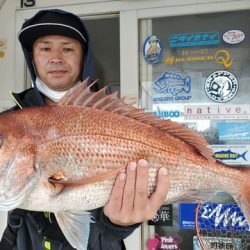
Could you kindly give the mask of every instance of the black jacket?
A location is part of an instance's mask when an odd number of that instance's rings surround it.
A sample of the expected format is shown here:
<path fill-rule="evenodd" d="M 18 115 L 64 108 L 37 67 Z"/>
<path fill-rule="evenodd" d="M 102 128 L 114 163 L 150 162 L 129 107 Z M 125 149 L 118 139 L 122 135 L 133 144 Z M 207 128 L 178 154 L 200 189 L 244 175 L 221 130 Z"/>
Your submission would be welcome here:
<path fill-rule="evenodd" d="M 50 214 L 42 212 L 36 212 L 19 209 L 15 209 L 8 214 L 8 224 L 0 243 L 0 249 L 5 250 L 73 250 L 65 238 L 59 227 L 53 214 Z M 96 223 L 91 223 L 88 250 L 121 250 L 125 249 L 123 239 L 130 235 L 139 224 L 127 227 L 118 226 L 111 223 L 104 214 L 102 208 L 101 208 L 90 211 L 95 219 Z M 30 89 L 18 94 L 13 94 L 17 102 L 23 107 L 39 106 L 34 90 L 35 89 Z M 18 105 L 5 112 L 13 111 L 19 109 Z"/>

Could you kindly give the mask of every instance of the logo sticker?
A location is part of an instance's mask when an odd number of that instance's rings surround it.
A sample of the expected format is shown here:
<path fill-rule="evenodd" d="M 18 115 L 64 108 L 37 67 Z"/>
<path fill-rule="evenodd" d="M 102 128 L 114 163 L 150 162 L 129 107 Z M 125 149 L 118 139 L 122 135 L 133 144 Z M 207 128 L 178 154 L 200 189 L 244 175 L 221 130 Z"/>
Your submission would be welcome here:
<path fill-rule="evenodd" d="M 166 226 L 172 226 L 173 224 L 173 213 L 172 204 L 168 205 L 162 205 L 160 209 L 157 212 L 157 213 L 153 219 L 148 221 L 148 225 Z"/>
<path fill-rule="evenodd" d="M 160 59 L 162 55 L 162 45 L 159 39 L 154 35 L 150 35 L 145 41 L 143 48 L 143 54 L 145 59 L 147 63 L 152 64 L 157 63 Z"/>
<path fill-rule="evenodd" d="M 250 161 L 250 157 L 249 154 L 250 150 L 250 146 L 248 145 L 242 145 L 236 144 L 238 145 L 210 145 L 210 146 L 214 153 L 215 158 L 227 164 L 232 165 L 248 165 Z"/>
<path fill-rule="evenodd" d="M 212 45 L 219 44 L 220 40 L 220 37 L 218 32 L 199 32 L 195 33 L 191 33 L 177 34 L 170 35 L 169 40 L 169 46 L 170 48 L 187 47 L 197 46 Z"/>
<path fill-rule="evenodd" d="M 226 102 L 232 99 L 236 94 L 238 90 L 238 82 L 235 76 L 231 73 L 227 71 L 217 71 L 213 73 L 207 78 L 207 79 L 205 83 L 205 91 L 208 97 L 212 100 L 216 102 Z"/>
<path fill-rule="evenodd" d="M 233 60 L 231 55 L 227 50 L 223 49 L 219 50 L 214 53 L 207 49 L 202 49 L 200 50 L 182 50 L 179 56 L 168 56 L 164 58 L 164 62 L 169 65 L 171 65 L 181 63 L 193 63 L 211 61 L 215 61 L 219 64 L 223 65 L 225 69 L 229 69 L 232 65 L 233 64 Z"/>
<path fill-rule="evenodd" d="M 231 238 L 221 237 L 207 237 L 201 236 L 201 238 L 202 242 L 206 242 L 206 244 L 208 247 L 208 249 L 219 249 L 223 250 L 230 249 L 242 249 L 242 242 L 240 238 L 233 238 L 233 243 Z M 201 247 L 198 239 L 197 236 L 194 236 L 193 239 L 193 250 L 202 250 L 202 247 Z"/>
<path fill-rule="evenodd" d="M 226 32 L 223 35 L 223 39 L 226 43 L 231 44 L 236 44 L 240 43 L 245 39 L 245 35 L 242 31 L 238 30 L 230 30 Z"/>
<path fill-rule="evenodd" d="M 182 77 L 180 74 L 165 72 L 163 75 L 154 82 L 154 86 L 153 89 L 155 93 L 162 93 L 166 94 L 167 93 L 172 95 L 175 96 L 180 93 L 185 92 L 185 93 L 189 93 L 191 89 L 191 78 L 190 76 Z"/>
<path fill-rule="evenodd" d="M 219 123 L 218 126 L 218 138 L 220 141 L 231 140 L 250 140 L 250 122 L 226 122 L 222 123 Z"/>
<path fill-rule="evenodd" d="M 184 108 L 184 119 L 187 120 L 237 120 L 246 119 L 246 120 L 250 119 L 250 105 L 246 104 L 238 105 L 218 105 L 212 104 L 210 105 L 185 105 Z"/>
<path fill-rule="evenodd" d="M 153 250 L 174 249 L 180 249 L 180 243 L 184 242 L 182 237 L 178 235 L 170 236 L 160 236 L 156 234 L 152 236 L 151 236 L 147 243 L 148 250 Z"/>

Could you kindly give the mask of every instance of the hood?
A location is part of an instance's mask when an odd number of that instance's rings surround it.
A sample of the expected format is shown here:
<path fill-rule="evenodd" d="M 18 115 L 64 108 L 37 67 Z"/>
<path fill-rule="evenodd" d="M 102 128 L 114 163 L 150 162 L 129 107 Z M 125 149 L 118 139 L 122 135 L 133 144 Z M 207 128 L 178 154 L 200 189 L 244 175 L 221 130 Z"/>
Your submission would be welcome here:
<path fill-rule="evenodd" d="M 28 67 L 31 75 L 31 79 L 34 87 L 36 96 L 38 99 L 40 106 L 44 106 L 44 101 L 40 93 L 37 88 L 36 83 L 36 77 L 37 77 L 33 62 L 32 53 L 32 47 L 35 40 L 43 36 L 50 35 L 61 35 L 70 37 L 79 40 L 85 49 L 85 55 L 82 72 L 81 71 L 80 80 L 82 81 L 88 77 L 91 79 L 92 72 L 92 68 L 91 51 L 88 33 L 81 19 L 77 16 L 69 12 L 57 9 L 51 9 L 47 10 L 42 10 L 37 13 L 31 18 L 24 22 L 20 31 L 18 34 L 18 38 L 21 44 L 22 48 L 26 61 Z"/>

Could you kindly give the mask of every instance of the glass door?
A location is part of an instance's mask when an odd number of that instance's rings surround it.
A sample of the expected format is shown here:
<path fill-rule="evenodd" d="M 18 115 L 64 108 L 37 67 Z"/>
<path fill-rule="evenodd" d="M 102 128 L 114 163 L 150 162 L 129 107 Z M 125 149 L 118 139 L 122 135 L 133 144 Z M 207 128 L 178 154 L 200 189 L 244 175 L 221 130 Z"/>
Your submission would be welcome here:
<path fill-rule="evenodd" d="M 139 100 L 140 106 L 157 116 L 179 122 L 195 130 L 205 137 L 214 151 L 215 157 L 223 162 L 236 167 L 242 165 L 250 165 L 250 103 L 249 99 L 250 87 L 250 10 L 236 11 L 164 17 L 145 18 L 139 19 L 139 41 L 140 45 L 139 52 L 140 65 L 139 78 Z M 163 205 L 153 221 L 149 221 L 143 230 L 144 249 L 201 249 L 197 239 L 195 228 L 195 214 L 196 204 L 190 203 L 177 203 L 169 205 Z M 244 246 L 249 239 L 246 235 L 247 228 L 241 228 L 242 232 L 235 236 L 237 243 L 230 241 L 237 229 L 233 228 L 230 233 L 226 234 L 227 229 L 222 226 L 215 229 L 209 234 L 206 226 L 207 220 L 203 234 L 204 239 L 209 237 L 207 249 L 242 249 L 233 247 Z M 217 202 L 210 202 L 209 207 L 210 211 L 218 211 L 220 206 L 216 195 Z M 222 211 L 234 212 L 237 206 L 233 205 L 225 210 L 220 210 L 221 221 L 226 219 Z M 219 201 L 233 201 L 225 194 L 219 194 Z M 238 215 L 237 219 L 242 222 L 243 218 Z"/>

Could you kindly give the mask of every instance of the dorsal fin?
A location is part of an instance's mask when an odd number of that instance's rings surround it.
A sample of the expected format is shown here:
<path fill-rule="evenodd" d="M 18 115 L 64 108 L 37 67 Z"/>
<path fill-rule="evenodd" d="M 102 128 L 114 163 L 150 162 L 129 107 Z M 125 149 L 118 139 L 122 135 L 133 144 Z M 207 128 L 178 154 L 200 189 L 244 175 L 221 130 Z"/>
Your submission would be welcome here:
<path fill-rule="evenodd" d="M 138 109 L 130 104 L 125 102 L 125 97 L 121 98 L 118 97 L 117 92 L 109 94 L 105 94 L 106 87 L 103 88 L 96 92 L 91 92 L 90 89 L 97 81 L 95 81 L 88 86 L 87 83 L 88 79 L 84 80 L 84 81 L 71 91 L 68 91 L 66 94 L 58 103 L 59 106 L 69 105 L 80 106 L 85 106 L 103 110 L 116 113 L 121 115 L 126 116 L 144 123 L 149 125 L 154 126 L 171 135 L 185 142 L 193 147 L 197 151 L 209 160 L 214 161 L 213 152 L 208 146 L 208 144 L 204 138 L 196 132 L 190 129 L 179 123 L 168 120 L 163 120 L 158 117 L 154 117 L 153 114 L 144 112 L 144 109 Z"/>

